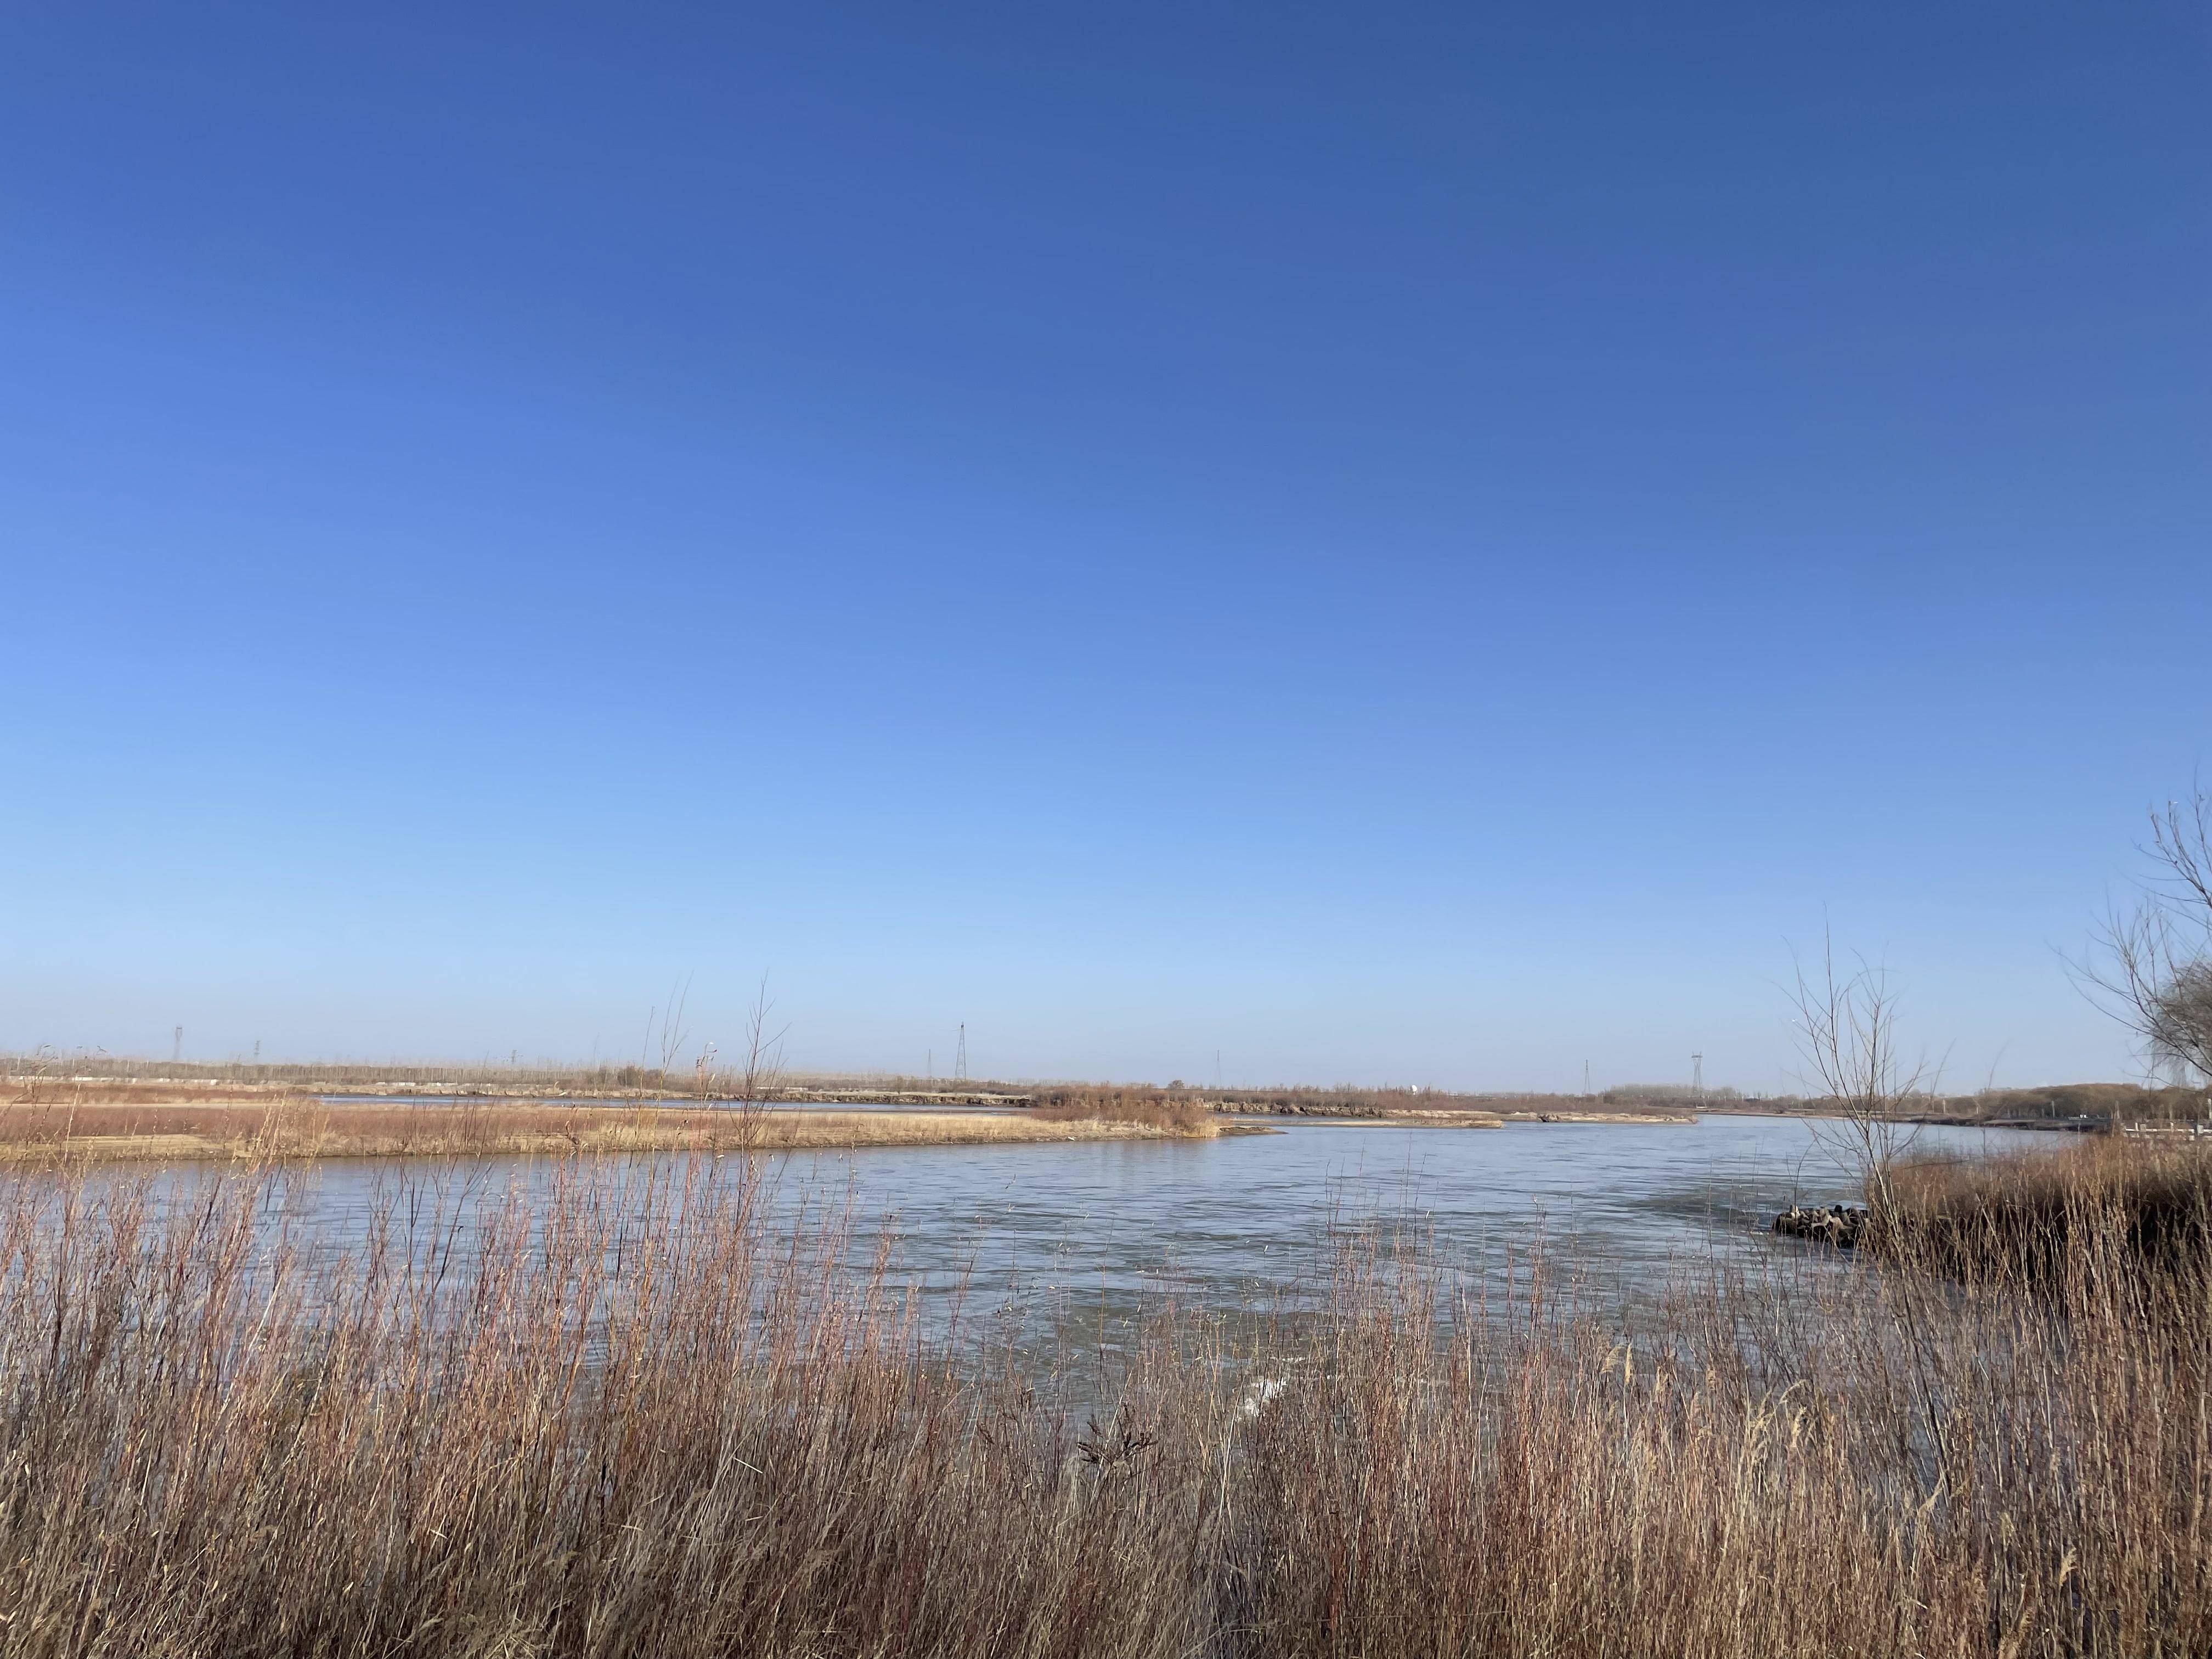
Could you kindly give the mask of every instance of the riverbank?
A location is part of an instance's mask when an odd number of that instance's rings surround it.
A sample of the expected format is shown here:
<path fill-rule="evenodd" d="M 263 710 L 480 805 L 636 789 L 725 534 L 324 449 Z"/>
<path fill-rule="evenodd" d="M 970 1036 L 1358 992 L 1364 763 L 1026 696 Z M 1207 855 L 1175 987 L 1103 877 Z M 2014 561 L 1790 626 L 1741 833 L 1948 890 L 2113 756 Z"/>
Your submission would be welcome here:
<path fill-rule="evenodd" d="M 2201 1277 L 2212 1250 L 2212 1140 L 2192 1135 L 2101 1135 L 2055 1150 L 1970 1158 L 1906 1158 L 1868 1182 L 1865 1242 L 1878 1250 L 1923 1269 L 1946 1275 L 2042 1288 L 2063 1280 L 2083 1258 L 2104 1254 L 2129 1273 Z"/>
<path fill-rule="evenodd" d="M 1052 1121 L 1020 1112 L 776 1109 L 746 1111 L 687 1108 L 510 1103 L 350 1105 L 283 1097 L 259 1101 L 140 1102 L 21 1107 L 0 1113 L 0 1164 L 64 1162 L 188 1161 L 665 1152 L 738 1153 L 928 1146 L 993 1146 L 1200 1137 L 1220 1133 L 1218 1126 L 1179 1127 L 1089 1119 Z"/>

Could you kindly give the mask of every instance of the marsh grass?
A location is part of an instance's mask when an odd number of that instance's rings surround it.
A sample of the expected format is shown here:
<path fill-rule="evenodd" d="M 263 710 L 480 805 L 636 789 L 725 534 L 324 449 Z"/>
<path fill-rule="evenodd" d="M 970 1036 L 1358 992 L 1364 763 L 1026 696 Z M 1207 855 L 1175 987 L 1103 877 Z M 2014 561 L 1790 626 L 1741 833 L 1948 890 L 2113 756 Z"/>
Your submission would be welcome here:
<path fill-rule="evenodd" d="M 1881 1247 L 1945 1274 L 2047 1283 L 2063 1280 L 2072 1260 L 2094 1243 L 2131 1267 L 2187 1277 L 2200 1267 L 2212 1243 L 2212 1141 L 2191 1135 L 2105 1133 L 2057 1148 L 1972 1158 L 1911 1157 L 1898 1161 L 1875 1186 L 1875 1237 Z"/>
<path fill-rule="evenodd" d="M 1218 1120 L 1206 1102 L 1192 1095 L 1153 1090 L 1097 1087 L 1056 1089 L 1040 1092 L 1030 1115 L 1040 1121 L 1131 1124 L 1186 1137 L 1210 1137 L 1219 1134 Z"/>
<path fill-rule="evenodd" d="M 349 1157 L 547 1155 L 624 1152 L 738 1152 L 899 1145 L 989 1145 L 1177 1132 L 1136 1118 L 1037 1119 L 1014 1114 L 720 1109 L 652 1103 L 612 1105 L 465 1101 L 457 1103 L 328 1103 L 310 1098 L 286 1097 L 244 1102 L 20 1103 L 0 1110 L 0 1163 L 30 1164 L 145 1159 L 246 1161 Z"/>
<path fill-rule="evenodd" d="M 1686 1278 L 1663 1316 L 1623 1325 L 1534 1273 L 1510 1294 L 1371 1241 L 1321 1254 L 1296 1305 L 1234 1334 L 1161 1306 L 1084 1375 L 1025 1363 L 994 1321 L 934 1316 L 833 1224 L 793 1224 L 748 1160 L 564 1162 L 537 1195 L 456 1206 L 419 1183 L 394 1186 L 356 1249 L 335 1256 L 289 1233 L 267 1173 L 210 1176 L 188 1188 L 27 1176 L 0 1192 L 0 1616 L 9 1655 L 848 1656 L 1628 1656 L 2202 1654 L 2212 1642 L 2208 1332 L 2172 1272 L 2151 1284 L 2096 1232 L 2034 1296 L 1998 1274 L 1950 1288 L 1926 1352 L 1906 1363 L 1893 1316 L 1900 1265 L 1778 1255 L 1769 1270 Z"/>

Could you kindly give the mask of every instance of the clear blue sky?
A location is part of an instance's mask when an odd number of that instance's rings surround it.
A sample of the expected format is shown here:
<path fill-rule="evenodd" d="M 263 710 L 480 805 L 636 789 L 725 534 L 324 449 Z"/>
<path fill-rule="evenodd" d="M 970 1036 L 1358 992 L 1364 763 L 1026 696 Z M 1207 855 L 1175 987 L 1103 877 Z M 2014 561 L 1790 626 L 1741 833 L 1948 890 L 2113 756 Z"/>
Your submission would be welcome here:
<path fill-rule="evenodd" d="M 10 6 L 0 50 L 0 1041 L 203 1054 L 634 1055 L 648 1006 L 690 972 L 694 1030 L 723 1041 L 766 969 L 801 1065 L 945 1068 L 959 1021 L 986 1073 L 1238 1078 L 1550 1087 L 1687 1074 L 1771 1089 L 1791 1054 L 1776 981 L 1823 927 L 1897 969 L 1915 1030 L 1965 1084 L 2122 1073 L 2125 1045 L 2071 990 L 2057 962 L 2130 869 L 2142 811 L 2211 761 L 2212 34 L 2194 5 L 1329 6 Z"/>

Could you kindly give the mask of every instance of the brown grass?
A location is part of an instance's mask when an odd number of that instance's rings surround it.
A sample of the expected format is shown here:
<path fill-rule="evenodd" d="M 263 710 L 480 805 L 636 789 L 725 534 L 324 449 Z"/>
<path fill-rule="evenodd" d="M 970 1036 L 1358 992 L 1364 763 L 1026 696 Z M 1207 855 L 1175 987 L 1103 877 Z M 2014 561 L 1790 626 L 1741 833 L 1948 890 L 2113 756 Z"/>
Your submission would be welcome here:
<path fill-rule="evenodd" d="M 149 1186 L 24 1178 L 0 1192 L 0 1614 L 10 1656 L 995 1656 L 1215 1659 L 1316 1656 L 2007 1656 L 2203 1654 L 2212 1643 L 2212 1334 L 2163 1279 L 2149 1285 L 2089 1239 L 2050 1296 L 1992 1282 L 1959 1288 L 1923 1349 L 1899 1347 L 1893 1269 L 1864 1263 L 1841 1282 L 1714 1279 L 1686 1287 L 1668 1321 L 1639 1333 L 1585 1316 L 1553 1289 L 1490 1307 L 1422 1264 L 1352 1252 L 1323 1262 L 1311 1304 L 1236 1340 L 1163 1316 L 1137 1331 L 1093 1420 L 1001 1346 L 930 1333 L 883 1275 L 846 1261 L 836 1240 L 769 1226 L 742 1161 L 689 1163 L 645 1190 L 569 1163 L 534 1208 L 517 1198 L 465 1224 L 422 1188 L 392 1192 L 360 1249 L 337 1261 L 284 1234 L 258 1175 L 216 1179 L 164 1210 Z"/>
<path fill-rule="evenodd" d="M 1107 1139 L 1158 1133 L 1139 1123 L 1104 1121 L 1047 1121 L 978 1112 L 738 1111 L 684 1108 L 507 1103 L 328 1105 L 310 1099 L 250 1103 L 20 1105 L 0 1112 L 0 1162 L 50 1162 L 58 1159 L 247 1159 L 414 1156 L 550 1155 L 616 1152 L 739 1152 L 895 1146 L 1001 1144 Z"/>
<path fill-rule="evenodd" d="M 258 1105 L 305 1103 L 310 1098 L 290 1088 L 226 1083 L 156 1082 L 30 1076 L 9 1079 L 0 1085 L 0 1109 L 84 1105 L 157 1105 L 227 1103 Z"/>
<path fill-rule="evenodd" d="M 1219 1134 L 1219 1124 L 1212 1110 L 1195 1097 L 1148 1089 L 1069 1088 L 1040 1091 L 1030 1115 L 1039 1121 L 1130 1124 L 1186 1137 L 1211 1137 Z"/>
<path fill-rule="evenodd" d="M 2043 1283 L 2063 1278 L 2069 1258 L 2093 1243 L 2106 1243 L 2124 1259 L 2160 1270 L 2196 1267 L 2212 1241 L 2212 1142 L 2191 1136 L 2105 1134 L 2075 1141 L 2058 1148 L 1983 1158 L 1907 1158 L 1890 1168 L 1885 1182 L 1873 1184 L 1875 1237 L 1882 1248 L 1904 1252 L 1944 1273 L 2016 1276 Z"/>

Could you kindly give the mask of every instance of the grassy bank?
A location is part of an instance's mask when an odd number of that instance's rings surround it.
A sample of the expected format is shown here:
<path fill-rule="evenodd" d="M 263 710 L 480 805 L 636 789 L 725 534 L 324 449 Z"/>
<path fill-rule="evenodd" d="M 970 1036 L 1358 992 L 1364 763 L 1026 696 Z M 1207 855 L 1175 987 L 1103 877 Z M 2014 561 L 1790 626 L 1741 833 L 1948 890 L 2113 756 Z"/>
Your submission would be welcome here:
<path fill-rule="evenodd" d="M 1060 1123 L 1112 1123 L 1138 1125 L 1166 1133 L 1194 1137 L 1212 1137 L 1221 1133 L 1218 1117 L 1209 1107 L 1190 1097 L 1146 1090 L 1095 1089 L 1060 1089 L 1040 1091 L 1031 1114 L 1039 1121 Z"/>
<path fill-rule="evenodd" d="M 1873 1239 L 1881 1248 L 1948 1276 L 1988 1277 L 2041 1284 L 2063 1281 L 2075 1257 L 2108 1257 L 2137 1270 L 2166 1273 L 2197 1271 L 2212 1242 L 2212 1141 L 2181 1134 L 2106 1134 L 2082 1139 L 2057 1149 L 1977 1158 L 1905 1158 L 1869 1185 Z"/>
<path fill-rule="evenodd" d="M 394 1189 L 355 1255 L 334 1261 L 285 1237 L 258 1177 L 232 1176 L 167 1212 L 143 1186 L 18 1179 L 0 1199 L 0 1611 L 11 1656 L 1016 1656 L 1177 1659 L 1392 1656 L 2183 1655 L 2212 1645 L 2212 1337 L 2172 1275 L 2150 1292 L 2087 1244 L 2051 1296 L 1960 1287 L 1933 1323 L 1899 1275 L 1869 1262 L 1833 1280 L 1767 1276 L 1687 1284 L 1665 1325 L 1638 1334 L 1582 1315 L 1553 1280 L 1507 1305 L 1414 1263 L 1353 1252 L 1318 1261 L 1309 1305 L 1231 1332 L 1161 1314 L 1085 1383 L 1109 1403 L 1077 1415 L 1061 1380 L 1021 1369 L 994 1336 L 933 1335 L 878 1270 L 767 1222 L 756 1188 L 704 1159 L 648 1188 L 567 1165 L 533 1208 L 495 1206 L 462 1226 L 428 1188 Z"/>
<path fill-rule="evenodd" d="M 473 1103 L 459 1104 L 325 1104 L 309 1098 L 157 1103 L 114 1101 L 22 1105 L 0 1110 L 0 1163 L 50 1163 L 58 1159 L 255 1160 L 366 1157 L 538 1155 L 647 1152 L 723 1153 L 925 1145 L 986 1145 L 1121 1139 L 1187 1133 L 1134 1121 L 950 1111 L 720 1110 L 694 1108 Z"/>
<path fill-rule="evenodd" d="M 1065 1119 L 1099 1115 L 1114 1121 L 1191 1127 L 1218 1115 L 1344 1118 L 1420 1127 L 1498 1127 L 1508 1121 L 1627 1123 L 1692 1123 L 1696 1116 L 1686 1109 L 1656 1109 L 1589 1097 L 1453 1094 L 1437 1091 L 1320 1089 L 1274 1091 L 1224 1091 L 1143 1086 L 1053 1085 L 1036 1088 L 1031 1097 L 1038 1112 Z"/>

